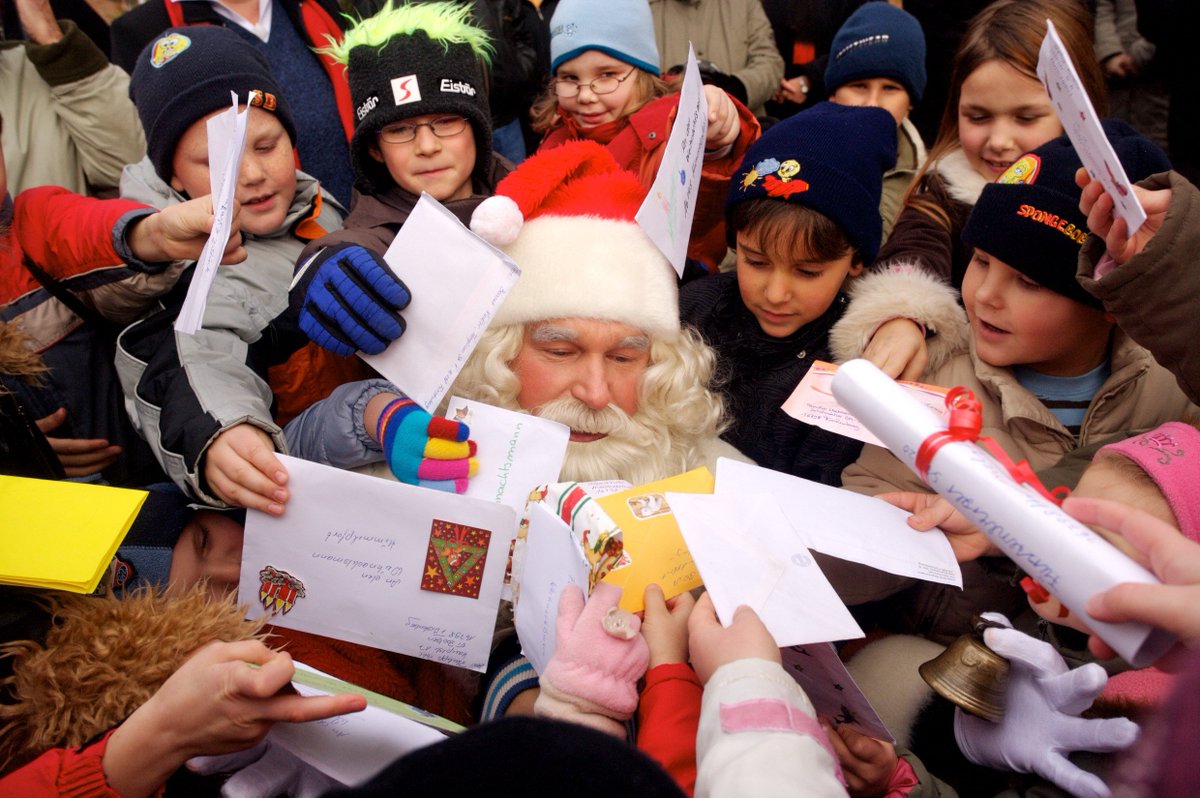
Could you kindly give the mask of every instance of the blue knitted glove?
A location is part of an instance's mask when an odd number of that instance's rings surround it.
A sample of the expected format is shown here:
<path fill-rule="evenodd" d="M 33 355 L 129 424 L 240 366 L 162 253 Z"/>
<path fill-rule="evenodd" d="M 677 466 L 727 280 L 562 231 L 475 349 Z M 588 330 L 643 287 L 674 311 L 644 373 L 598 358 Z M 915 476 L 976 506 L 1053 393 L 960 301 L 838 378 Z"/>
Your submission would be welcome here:
<path fill-rule="evenodd" d="M 371 354 L 378 354 L 405 332 L 405 322 L 398 312 L 408 306 L 411 296 L 407 288 L 374 253 L 358 245 L 349 244 L 333 248 L 324 253 L 306 293 L 299 320 L 301 329 L 317 344 L 339 355 L 349 355 L 358 350 Z"/>

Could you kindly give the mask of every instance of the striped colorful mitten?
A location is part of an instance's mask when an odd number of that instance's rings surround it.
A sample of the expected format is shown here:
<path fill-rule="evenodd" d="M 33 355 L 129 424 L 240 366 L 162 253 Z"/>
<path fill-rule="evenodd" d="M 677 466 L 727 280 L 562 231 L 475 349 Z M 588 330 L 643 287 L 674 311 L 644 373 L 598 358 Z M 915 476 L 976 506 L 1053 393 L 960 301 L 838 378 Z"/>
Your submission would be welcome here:
<path fill-rule="evenodd" d="M 378 420 L 377 435 L 392 472 L 400 482 L 461 494 L 467 490 L 469 478 L 477 472 L 476 443 L 468 439 L 469 427 L 463 423 L 431 415 L 407 397 L 399 397 L 386 405 Z"/>

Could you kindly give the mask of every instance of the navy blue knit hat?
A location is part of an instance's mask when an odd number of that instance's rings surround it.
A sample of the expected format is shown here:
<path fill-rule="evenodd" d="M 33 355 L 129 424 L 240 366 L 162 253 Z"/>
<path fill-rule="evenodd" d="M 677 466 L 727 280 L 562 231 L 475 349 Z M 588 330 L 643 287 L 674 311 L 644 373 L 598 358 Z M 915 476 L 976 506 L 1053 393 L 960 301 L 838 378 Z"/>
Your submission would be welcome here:
<path fill-rule="evenodd" d="M 250 104 L 275 113 L 295 145 L 296 130 L 287 104 L 264 56 L 238 33 L 219 26 L 192 26 L 167 29 L 141 52 L 131 77 L 130 92 L 145 131 L 148 155 L 159 177 L 168 182 L 173 176 L 174 153 L 179 140 L 192 124 L 211 113 L 231 106 L 231 90 L 243 102 L 250 96 Z"/>
<path fill-rule="evenodd" d="M 1102 303 L 1082 288 L 1075 278 L 1078 255 L 1088 232 L 1086 215 L 1078 209 L 1081 192 L 1074 177 L 1082 162 L 1065 134 L 1022 156 L 994 183 L 985 186 L 963 230 L 962 239 L 968 245 L 982 250 L 1043 286 L 1089 307 L 1102 308 Z M 1130 181 L 1135 182 L 1170 169 L 1170 161 L 1160 148 L 1120 120 L 1106 119 L 1101 123 Z"/>
<path fill-rule="evenodd" d="M 844 106 L 825 101 L 771 126 L 748 150 L 732 182 L 725 209 L 727 232 L 732 247 L 735 236 L 731 216 L 736 205 L 749 199 L 774 199 L 806 205 L 835 221 L 845 231 L 852 245 L 868 263 L 876 257 L 882 239 L 882 223 L 879 211 L 883 174 L 895 165 L 897 154 L 897 132 L 895 118 L 881 108 Z"/>
<path fill-rule="evenodd" d="M 914 105 L 921 100 L 926 84 L 925 54 L 926 50 L 924 33 L 917 19 L 907 12 L 887 2 L 868 2 L 860 7 L 846 20 L 833 39 L 824 79 L 829 95 L 841 86 L 854 80 L 878 77 L 892 78 L 904 85 Z"/>

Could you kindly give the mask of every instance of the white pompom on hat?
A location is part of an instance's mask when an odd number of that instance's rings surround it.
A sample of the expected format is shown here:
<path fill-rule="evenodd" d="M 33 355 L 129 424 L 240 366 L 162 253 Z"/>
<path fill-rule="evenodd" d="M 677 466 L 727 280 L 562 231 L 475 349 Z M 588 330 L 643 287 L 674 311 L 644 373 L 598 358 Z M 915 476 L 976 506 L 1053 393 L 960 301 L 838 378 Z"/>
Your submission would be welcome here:
<path fill-rule="evenodd" d="M 673 339 L 680 331 L 677 276 L 667 260 L 633 219 L 646 194 L 636 175 L 621 168 L 606 148 L 593 142 L 579 140 L 530 157 L 497 186 L 497 196 L 484 201 L 472 215 L 471 230 L 506 252 L 523 272 L 491 323 L 498 326 L 565 318 L 585 318 L 623 322 L 656 339 Z"/>

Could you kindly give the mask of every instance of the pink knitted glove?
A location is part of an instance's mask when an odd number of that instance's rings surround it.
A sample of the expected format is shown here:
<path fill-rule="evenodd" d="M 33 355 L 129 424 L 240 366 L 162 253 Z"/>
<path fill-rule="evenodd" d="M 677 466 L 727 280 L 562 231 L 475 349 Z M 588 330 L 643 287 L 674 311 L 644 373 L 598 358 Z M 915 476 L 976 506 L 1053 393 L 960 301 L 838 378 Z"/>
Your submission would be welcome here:
<path fill-rule="evenodd" d="M 602 582 L 597 584 L 585 606 L 583 591 L 572 584 L 562 591 L 556 625 L 556 650 L 540 679 L 541 691 L 535 705 L 535 714 L 590 726 L 622 738 L 626 735 L 623 723 L 631 717 L 638 704 L 637 682 L 646 671 L 649 663 L 649 648 L 639 632 L 640 620 L 634 615 L 617 607 L 622 593 L 621 587 Z"/>

